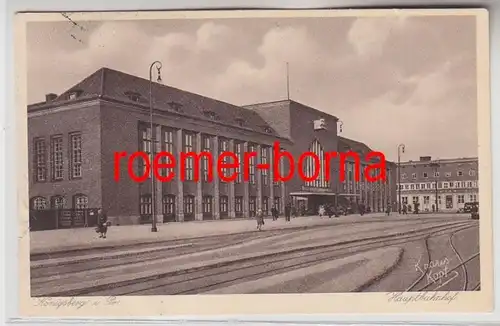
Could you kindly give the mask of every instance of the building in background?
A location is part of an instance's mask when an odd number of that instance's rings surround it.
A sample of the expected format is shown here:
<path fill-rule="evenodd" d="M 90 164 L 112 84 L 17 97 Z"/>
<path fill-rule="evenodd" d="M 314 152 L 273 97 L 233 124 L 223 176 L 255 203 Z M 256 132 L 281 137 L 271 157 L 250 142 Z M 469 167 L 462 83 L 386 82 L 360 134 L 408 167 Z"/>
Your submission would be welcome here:
<path fill-rule="evenodd" d="M 431 160 L 431 156 L 424 156 L 418 161 L 401 162 L 401 184 L 398 185 L 401 190 L 401 201 L 403 205 L 409 205 L 413 210 L 415 203 L 419 203 L 420 211 L 436 212 L 436 195 L 437 197 L 437 211 L 442 212 L 457 212 L 463 210 L 465 203 L 479 201 L 478 195 L 479 191 L 478 176 L 478 158 L 464 158 Z"/>
<path fill-rule="evenodd" d="M 297 161 L 302 153 L 311 151 L 323 158 L 325 151 L 353 150 L 362 152 L 361 159 L 369 149 L 367 145 L 337 136 L 337 118 L 320 111 L 290 100 L 240 107 L 164 85 L 153 83 L 154 131 L 150 128 L 149 105 L 149 80 L 103 67 L 60 95 L 48 94 L 45 102 L 28 105 L 29 162 L 30 176 L 29 190 L 31 211 L 81 210 L 102 207 L 114 224 L 150 223 L 154 208 L 159 222 L 233 218 L 253 216 L 260 207 L 267 214 L 274 205 L 282 212 L 287 201 L 301 201 L 314 213 L 319 204 L 335 201 L 346 204 L 364 203 L 376 211 L 383 211 L 387 205 L 395 200 L 396 176 L 393 163 L 387 163 L 387 182 L 372 184 L 354 181 L 352 163 L 347 166 L 347 180 L 340 186 L 337 173 L 333 171 L 329 182 L 323 172 L 315 182 L 303 182 L 296 171 L 290 182 L 273 182 L 273 170 L 258 170 L 257 164 L 273 162 L 273 144 L 278 141 L 282 149 L 289 151 Z M 250 161 L 249 181 L 245 182 L 240 168 L 240 176 L 233 182 L 224 182 L 215 176 L 212 182 L 208 180 L 208 162 L 202 159 L 199 168 L 200 182 L 194 181 L 195 165 L 193 160 L 187 160 L 184 182 L 177 177 L 169 182 L 155 182 L 155 206 L 153 202 L 151 176 L 138 184 L 127 175 L 128 159 L 120 160 L 120 182 L 115 181 L 115 152 L 125 152 L 129 155 L 140 150 L 151 157 L 161 151 L 172 152 L 177 159 L 176 176 L 180 176 L 179 152 L 211 152 L 215 163 L 220 152 L 233 151 L 243 164 L 244 152 L 257 152 L 258 156 Z M 135 175 L 144 175 L 144 166 L 138 158 L 133 167 Z M 290 167 L 283 159 L 281 169 L 285 175 Z M 338 171 L 338 162 L 332 162 L 333 169 Z"/>

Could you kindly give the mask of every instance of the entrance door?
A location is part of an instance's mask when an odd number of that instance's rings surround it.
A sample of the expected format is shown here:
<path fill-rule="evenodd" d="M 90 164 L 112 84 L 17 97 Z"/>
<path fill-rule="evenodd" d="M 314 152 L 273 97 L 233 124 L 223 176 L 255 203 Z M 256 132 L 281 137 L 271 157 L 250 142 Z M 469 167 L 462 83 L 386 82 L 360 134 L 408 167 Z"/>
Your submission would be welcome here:
<path fill-rule="evenodd" d="M 453 196 L 451 195 L 447 195 L 445 201 L 446 199 L 446 209 L 453 209 Z"/>

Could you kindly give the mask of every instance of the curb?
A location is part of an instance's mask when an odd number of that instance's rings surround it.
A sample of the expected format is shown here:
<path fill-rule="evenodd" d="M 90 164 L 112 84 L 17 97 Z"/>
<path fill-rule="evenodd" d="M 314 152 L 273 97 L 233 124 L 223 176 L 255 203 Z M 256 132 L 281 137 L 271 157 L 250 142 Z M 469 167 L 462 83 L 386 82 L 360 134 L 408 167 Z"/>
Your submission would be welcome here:
<path fill-rule="evenodd" d="M 352 292 L 361 292 L 385 277 L 389 274 L 400 265 L 404 252 L 405 252 L 403 248 L 402 247 L 400 252 L 399 252 L 395 262 L 381 273 L 370 278 L 365 282 L 359 286 L 355 288 Z"/>
<path fill-rule="evenodd" d="M 294 249 L 290 250 L 273 252 L 263 255 L 247 257 L 234 260 L 218 262 L 206 265 L 179 270 L 147 276 L 139 277 L 134 279 L 121 281 L 114 283 L 102 284 L 80 289 L 77 289 L 50 293 L 39 297 L 74 296 L 80 296 L 88 294 L 92 292 L 101 291 L 111 287 L 113 288 L 125 286 L 141 282 L 145 282 L 159 279 L 171 276 L 175 276 L 190 273 L 201 271 L 208 269 L 224 267 L 232 264 L 248 262 L 255 259 L 270 258 L 284 254 L 291 254 L 306 251 L 332 247 L 342 245 L 350 244 L 363 241 L 377 240 L 394 238 L 403 235 L 409 235 L 417 233 L 421 233 L 436 227 L 443 227 L 448 226 L 448 228 L 456 227 L 459 224 L 463 224 L 463 222 L 455 222 L 457 223 L 440 225 L 421 229 L 395 233 L 391 235 L 371 237 L 362 239 L 348 240 L 341 241 L 337 243 L 326 245 L 319 245 Z"/>
<path fill-rule="evenodd" d="M 158 247 L 143 251 L 137 252 L 125 252 L 119 253 L 112 255 L 97 257 L 89 257 L 77 258 L 73 260 L 66 260 L 62 262 L 64 265 L 70 265 L 84 262 L 97 260 L 98 261 L 117 258 L 122 258 L 129 257 L 137 255 L 146 254 L 168 250 L 178 249 L 183 248 L 192 247 L 194 244 L 185 244 L 183 245 L 179 245 L 167 246 L 158 248 Z M 61 262 L 46 262 L 46 260 L 35 260 L 31 264 L 30 268 L 43 268 L 59 266 Z M 36 264 L 40 261 L 41 263 Z M 57 260 L 57 258 L 54 259 Z"/>
<path fill-rule="evenodd" d="M 156 243 L 158 244 L 175 241 L 188 241 L 214 238 L 222 236 L 231 236 L 250 233 L 251 232 L 257 232 L 252 230 L 247 230 L 245 231 L 233 232 L 222 234 L 217 234 L 205 236 L 195 236 L 183 238 L 161 239 L 149 239 L 138 242 L 129 242 L 121 244 L 106 244 L 85 248 L 77 247 L 79 248 L 65 249 L 54 248 L 55 250 L 50 249 L 42 251 L 35 250 L 29 254 L 32 261 L 41 260 L 44 258 L 35 259 L 36 256 L 60 254 L 76 254 L 90 250 L 113 249 L 123 248 L 124 249 L 138 245 L 144 245 Z M 318 225 L 308 225 L 282 228 L 270 229 L 261 231 L 261 232 L 280 231 L 284 231 L 289 230 L 294 231 L 298 231 L 323 227 L 328 225 L 322 224 Z M 387 216 L 378 217 L 374 217 L 370 220 L 364 220 L 360 221 L 356 220 L 352 220 L 343 222 L 335 223 L 331 226 L 346 224 L 369 223 L 381 222 L 387 220 Z M 433 217 L 431 218 L 420 218 L 410 219 L 413 221 L 437 219 L 441 219 L 443 217 Z M 394 222 L 405 222 L 408 220 L 404 219 L 405 220 L 397 220 Z"/>

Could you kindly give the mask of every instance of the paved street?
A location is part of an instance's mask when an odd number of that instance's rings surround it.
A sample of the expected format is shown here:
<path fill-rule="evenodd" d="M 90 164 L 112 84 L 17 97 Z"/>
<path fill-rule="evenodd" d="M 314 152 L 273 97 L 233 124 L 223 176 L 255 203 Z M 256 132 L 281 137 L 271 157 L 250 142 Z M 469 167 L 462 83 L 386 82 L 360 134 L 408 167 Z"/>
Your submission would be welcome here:
<path fill-rule="evenodd" d="M 479 289 L 479 224 L 467 215 L 428 215 L 393 216 L 373 215 L 334 218 L 306 217 L 294 219 L 288 223 L 281 219 L 277 221 L 267 220 L 263 231 L 257 232 L 255 220 L 219 221 L 207 223 L 186 223 L 162 226 L 159 234 L 146 233 L 146 226 L 115 227 L 110 230 L 109 239 L 97 239 L 93 229 L 63 230 L 31 233 L 32 240 L 31 279 L 33 296 L 66 296 L 208 294 L 262 293 L 305 293 L 421 291 L 458 291 Z M 72 236 L 74 240 L 61 247 L 60 238 Z M 59 250 L 49 244 L 51 235 L 59 245 Z M 79 240 L 81 251 L 75 251 Z M 178 230 L 174 237 L 172 229 Z"/>

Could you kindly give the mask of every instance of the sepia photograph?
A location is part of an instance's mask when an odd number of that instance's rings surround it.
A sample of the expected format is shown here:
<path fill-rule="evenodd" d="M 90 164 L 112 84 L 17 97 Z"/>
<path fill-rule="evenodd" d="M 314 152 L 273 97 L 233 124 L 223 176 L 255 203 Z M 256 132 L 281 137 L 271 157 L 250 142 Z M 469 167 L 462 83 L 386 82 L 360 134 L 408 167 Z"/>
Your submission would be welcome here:
<path fill-rule="evenodd" d="M 232 303 L 246 312 L 295 311 L 335 312 L 407 310 L 434 311 L 483 311 L 493 308 L 492 258 L 488 16 L 486 10 L 331 11 L 265 11 L 18 14 L 18 49 L 20 110 L 22 163 L 21 189 L 26 189 L 20 212 L 20 264 L 28 307 L 60 313 L 95 313 L 98 308 L 126 314 L 171 308 L 169 313 L 198 313 L 230 311 Z"/>

